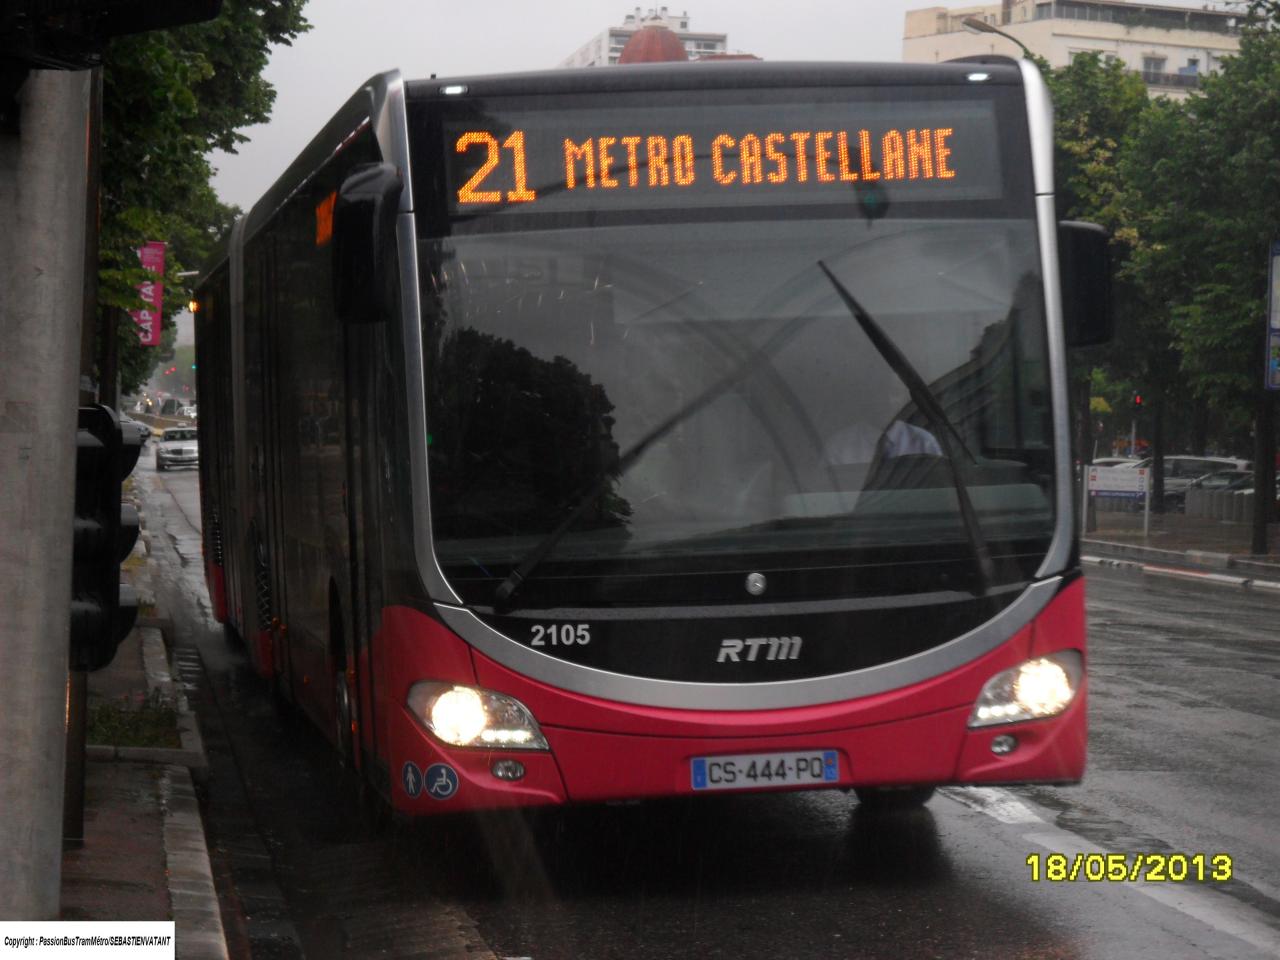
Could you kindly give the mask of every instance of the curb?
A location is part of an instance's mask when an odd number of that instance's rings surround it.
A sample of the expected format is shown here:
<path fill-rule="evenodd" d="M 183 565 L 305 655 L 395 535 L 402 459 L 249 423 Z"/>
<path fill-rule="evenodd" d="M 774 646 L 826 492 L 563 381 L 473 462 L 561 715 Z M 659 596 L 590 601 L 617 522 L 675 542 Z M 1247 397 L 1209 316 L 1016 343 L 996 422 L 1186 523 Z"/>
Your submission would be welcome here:
<path fill-rule="evenodd" d="M 197 721 L 179 684 L 174 681 L 161 629 L 145 626 L 137 628 L 140 634 L 143 661 L 149 693 L 158 693 L 175 704 L 181 748 L 135 747 L 91 744 L 86 746 L 86 757 L 91 760 L 145 762 L 182 766 L 203 776 L 207 771 L 208 763 Z"/>
<path fill-rule="evenodd" d="M 204 827 L 193 780 L 193 773 L 207 774 L 208 763 L 198 723 L 180 684 L 176 682 L 160 625 L 139 626 L 144 668 L 149 692 L 158 693 L 174 702 L 178 715 L 177 725 L 182 749 L 149 748 L 114 748 L 117 759 L 141 759 L 166 765 L 161 787 L 164 797 L 164 851 L 170 904 L 176 931 L 176 960 L 228 960 L 229 956 L 216 887 L 214 883 Z"/>
<path fill-rule="evenodd" d="M 199 806 L 190 772 L 185 766 L 168 765 L 160 786 L 165 795 L 164 820 L 164 848 L 169 896 L 176 932 L 176 959 L 181 960 L 228 960 L 229 956 Z"/>
<path fill-rule="evenodd" d="M 1091 550 L 1095 556 L 1150 562 L 1171 567 L 1181 566 L 1214 571 L 1230 570 L 1237 573 L 1246 579 L 1280 581 L 1280 563 L 1227 553 L 1195 549 L 1181 550 L 1172 550 L 1133 544 L 1083 538 L 1081 542 L 1081 548 Z"/>
<path fill-rule="evenodd" d="M 1140 574 L 1194 581 L 1214 585 L 1231 587 L 1248 590 L 1272 592 L 1280 596 L 1280 581 L 1264 580 L 1205 571 L 1143 563 L 1139 561 L 1086 555 L 1081 555 L 1081 562 L 1085 564 L 1120 569 L 1137 570 Z M 1161 553 L 1170 553 L 1170 551 L 1153 551 Z M 1187 557 L 1196 551 L 1188 551 Z"/>

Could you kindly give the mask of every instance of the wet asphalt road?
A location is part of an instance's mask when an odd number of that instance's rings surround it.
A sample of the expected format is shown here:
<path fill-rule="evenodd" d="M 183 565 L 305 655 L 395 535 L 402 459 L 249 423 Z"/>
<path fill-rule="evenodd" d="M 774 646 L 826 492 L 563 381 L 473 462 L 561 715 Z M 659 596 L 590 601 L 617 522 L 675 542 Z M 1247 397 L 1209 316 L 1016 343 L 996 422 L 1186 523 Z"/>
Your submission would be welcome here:
<path fill-rule="evenodd" d="M 1280 749 L 1280 597 L 1109 571 L 1090 572 L 1091 680 L 1090 766 L 1083 787 L 945 790 L 923 811 L 898 817 L 870 816 L 842 793 L 737 796 L 424 824 L 409 830 L 390 829 L 363 805 L 319 734 L 278 706 L 211 618 L 200 565 L 198 492 L 194 472 L 154 474 L 145 454 L 138 475 L 158 569 L 157 594 L 173 620 L 181 670 L 199 714 L 212 769 L 202 799 L 232 955 L 333 957 L 406 956 L 555 958 L 949 958 L 1280 957 Z M 1027 859 L 1052 853 L 1228 853 L 1234 877 L 1224 884 L 1088 882 L 1034 882 Z"/>

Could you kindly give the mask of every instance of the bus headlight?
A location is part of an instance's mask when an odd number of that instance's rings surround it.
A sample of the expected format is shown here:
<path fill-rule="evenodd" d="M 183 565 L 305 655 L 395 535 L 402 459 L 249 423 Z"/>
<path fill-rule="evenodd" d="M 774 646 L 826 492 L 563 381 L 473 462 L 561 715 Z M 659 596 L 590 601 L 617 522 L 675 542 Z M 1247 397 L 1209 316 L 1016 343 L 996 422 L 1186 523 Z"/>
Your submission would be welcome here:
<path fill-rule="evenodd" d="M 1077 651 L 1062 651 L 1029 661 L 993 676 L 984 686 L 976 702 L 968 722 L 970 728 L 982 727 L 1056 716 L 1065 710 L 1078 691 L 1083 673 L 1081 654 Z"/>
<path fill-rule="evenodd" d="M 407 705 L 417 720 L 439 739 L 454 746 L 542 750 L 549 749 L 546 739 L 528 709 L 516 699 L 490 690 L 457 684 L 424 681 L 416 684 L 409 691 Z"/>

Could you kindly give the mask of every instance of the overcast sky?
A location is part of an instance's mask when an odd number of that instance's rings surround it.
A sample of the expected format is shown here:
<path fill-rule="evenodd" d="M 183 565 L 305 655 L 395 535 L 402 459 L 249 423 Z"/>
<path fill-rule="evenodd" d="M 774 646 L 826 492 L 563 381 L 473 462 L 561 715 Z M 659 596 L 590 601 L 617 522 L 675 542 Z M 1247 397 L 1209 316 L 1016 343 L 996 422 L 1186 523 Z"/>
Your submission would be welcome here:
<path fill-rule="evenodd" d="M 309 0 L 304 11 L 313 28 L 290 47 L 276 48 L 265 74 L 278 92 L 270 123 L 242 130 L 251 139 L 234 155 L 214 153 L 215 187 L 222 200 L 248 210 L 344 101 L 372 74 L 398 67 L 408 79 L 551 69 L 608 26 L 620 25 L 637 0 L 471 0 L 463 3 L 438 0 Z M 666 4 L 671 14 L 687 12 L 691 30 L 727 33 L 730 51 L 751 52 L 767 60 L 900 61 L 905 11 L 933 6 L 968 7 L 982 0 L 680 0 Z M 1222 7 L 1226 0 L 1145 0 L 1164 5 Z M 640 3 L 643 12 L 656 4 Z"/>
<path fill-rule="evenodd" d="M 344 101 L 372 74 L 397 67 L 409 78 L 551 69 L 594 35 L 621 22 L 637 0 L 473 0 L 468 4 L 436 0 L 310 0 L 304 11 L 313 28 L 290 47 L 276 48 L 265 74 L 278 92 L 270 123 L 243 130 L 251 139 L 234 155 L 214 154 L 215 186 L 222 200 L 249 209 Z M 666 3 L 671 13 L 688 12 L 691 29 L 727 33 L 730 50 L 750 52 L 769 60 L 861 60 L 900 61 L 905 10 L 938 5 L 969 6 L 974 0 L 684 0 Z M 645 12 L 655 4 L 640 3 Z"/>

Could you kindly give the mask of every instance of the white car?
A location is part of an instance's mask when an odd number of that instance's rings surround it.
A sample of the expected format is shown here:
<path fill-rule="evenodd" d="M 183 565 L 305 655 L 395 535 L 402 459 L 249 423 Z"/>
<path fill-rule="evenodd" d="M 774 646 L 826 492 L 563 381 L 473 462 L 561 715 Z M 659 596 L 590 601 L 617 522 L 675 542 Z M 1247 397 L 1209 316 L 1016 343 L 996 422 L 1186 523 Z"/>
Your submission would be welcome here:
<path fill-rule="evenodd" d="M 183 466 L 198 466 L 199 461 L 198 450 L 198 437 L 196 427 L 172 427 L 164 430 L 155 448 L 155 469 L 161 472 L 172 467 Z"/>

